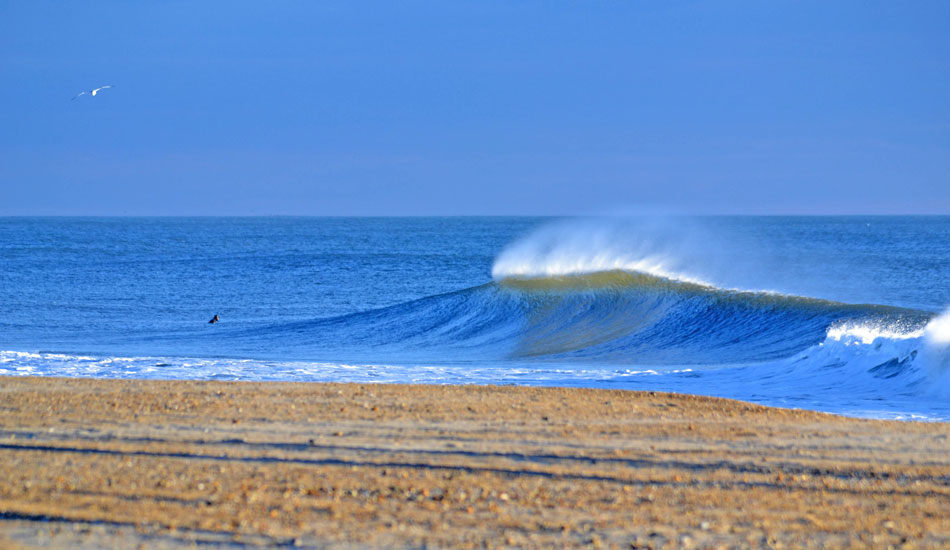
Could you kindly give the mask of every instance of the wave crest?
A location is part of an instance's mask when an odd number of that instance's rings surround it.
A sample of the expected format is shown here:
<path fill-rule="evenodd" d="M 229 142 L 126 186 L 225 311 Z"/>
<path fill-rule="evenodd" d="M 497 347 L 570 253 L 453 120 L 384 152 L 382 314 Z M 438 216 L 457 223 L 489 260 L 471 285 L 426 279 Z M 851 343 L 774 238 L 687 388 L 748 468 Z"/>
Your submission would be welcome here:
<path fill-rule="evenodd" d="M 708 286 L 712 283 L 684 269 L 682 258 L 684 249 L 695 247 L 686 243 L 686 234 L 681 228 L 675 231 L 669 221 L 649 220 L 636 222 L 598 219 L 566 221 L 545 226 L 508 246 L 496 259 L 492 268 L 493 280 L 564 277 L 604 272 L 626 271 Z"/>

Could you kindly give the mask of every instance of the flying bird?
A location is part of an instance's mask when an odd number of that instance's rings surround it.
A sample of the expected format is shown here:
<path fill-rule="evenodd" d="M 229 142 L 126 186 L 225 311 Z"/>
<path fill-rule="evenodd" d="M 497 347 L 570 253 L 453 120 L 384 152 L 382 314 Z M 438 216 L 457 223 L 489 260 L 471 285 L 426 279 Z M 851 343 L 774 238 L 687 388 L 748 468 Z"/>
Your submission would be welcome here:
<path fill-rule="evenodd" d="M 111 85 L 105 85 L 98 88 L 88 91 L 83 91 L 70 99 L 73 100 L 83 95 L 90 95 L 94 97 L 102 90 L 115 87 Z"/>

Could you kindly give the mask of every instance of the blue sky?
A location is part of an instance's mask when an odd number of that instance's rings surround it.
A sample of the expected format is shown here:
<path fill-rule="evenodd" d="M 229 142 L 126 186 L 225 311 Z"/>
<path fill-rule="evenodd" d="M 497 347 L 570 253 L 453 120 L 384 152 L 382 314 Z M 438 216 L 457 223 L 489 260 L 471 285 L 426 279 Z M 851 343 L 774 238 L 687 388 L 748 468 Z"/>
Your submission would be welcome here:
<path fill-rule="evenodd" d="M 950 213 L 950 3 L 946 2 L 315 2 L 0 2 L 0 215 L 251 215 L 585 214 L 629 210 L 759 214 Z M 71 96 L 103 84 L 117 85 L 96 98 Z"/>

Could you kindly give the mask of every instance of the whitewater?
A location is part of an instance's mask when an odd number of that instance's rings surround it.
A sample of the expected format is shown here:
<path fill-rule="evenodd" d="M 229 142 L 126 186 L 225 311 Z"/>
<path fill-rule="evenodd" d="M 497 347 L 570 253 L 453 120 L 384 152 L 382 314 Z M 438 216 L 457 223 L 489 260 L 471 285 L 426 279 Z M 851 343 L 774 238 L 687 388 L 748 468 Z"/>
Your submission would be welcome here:
<path fill-rule="evenodd" d="M 608 218 L 569 220 L 526 218 L 8 218 L 0 220 L 0 302 L 0 375 L 459 384 L 522 384 L 686 392 L 873 418 L 950 420 L 950 244 L 950 219 L 942 217 L 800 218 Z M 206 321 L 216 313 L 223 320 L 215 326 Z"/>

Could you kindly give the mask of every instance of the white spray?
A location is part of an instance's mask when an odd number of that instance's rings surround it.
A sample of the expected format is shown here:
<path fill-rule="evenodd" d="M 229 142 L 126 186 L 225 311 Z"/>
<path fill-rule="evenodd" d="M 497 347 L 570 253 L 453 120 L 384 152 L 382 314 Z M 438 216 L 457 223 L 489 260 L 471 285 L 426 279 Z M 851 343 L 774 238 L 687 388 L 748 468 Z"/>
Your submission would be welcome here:
<path fill-rule="evenodd" d="M 493 266 L 492 275 L 495 280 L 511 278 L 557 277 L 617 270 L 638 272 L 671 279 L 708 285 L 712 284 L 686 268 L 683 258 L 687 256 L 686 251 L 702 249 L 702 245 L 694 241 L 701 232 L 684 230 L 688 220 L 680 219 L 643 218 L 635 220 L 623 218 L 597 218 L 565 221 L 547 225 L 507 247 L 497 258 Z"/>

